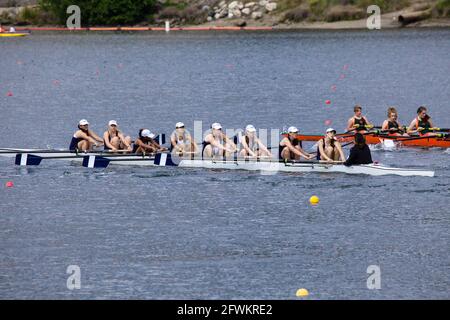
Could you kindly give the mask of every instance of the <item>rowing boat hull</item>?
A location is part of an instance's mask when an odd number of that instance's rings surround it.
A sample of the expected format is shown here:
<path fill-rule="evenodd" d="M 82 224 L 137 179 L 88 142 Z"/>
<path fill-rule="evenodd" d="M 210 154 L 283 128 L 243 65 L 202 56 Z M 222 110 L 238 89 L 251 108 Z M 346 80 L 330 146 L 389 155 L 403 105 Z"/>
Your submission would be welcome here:
<path fill-rule="evenodd" d="M 335 173 L 358 174 L 363 174 L 375 176 L 393 175 L 404 176 L 415 176 L 434 177 L 434 171 L 428 171 L 415 169 L 393 168 L 376 164 L 352 166 L 348 167 L 343 165 L 336 165 L 321 163 L 300 163 L 290 162 L 268 161 L 222 160 L 187 160 L 185 159 L 178 161 L 174 164 L 168 164 L 165 162 L 154 162 L 148 159 L 139 159 L 133 160 L 119 159 L 121 160 L 112 162 L 117 165 L 146 166 L 174 166 L 188 168 L 217 169 L 222 170 L 233 170 L 260 171 L 269 174 L 274 174 L 278 172 L 297 173 Z"/>
<path fill-rule="evenodd" d="M 0 33 L 0 37 L 21 37 L 28 36 L 28 33 Z"/>
<path fill-rule="evenodd" d="M 403 140 L 405 139 L 397 140 L 398 136 L 393 136 L 392 138 L 386 137 L 380 137 L 373 135 L 366 135 L 365 138 L 367 144 L 378 144 L 382 143 L 386 139 L 393 140 L 396 144 L 400 146 L 413 147 L 431 147 L 446 148 L 450 148 L 450 138 L 439 138 L 435 137 L 415 139 L 411 140 Z M 323 138 L 323 136 L 317 135 L 298 135 L 297 138 L 303 141 L 318 141 Z M 353 136 L 348 137 L 338 137 L 339 141 L 343 143 L 350 142 L 354 140 Z"/>
<path fill-rule="evenodd" d="M 194 160 L 182 160 L 178 166 L 182 167 L 216 169 L 225 169 L 255 171 L 261 171 L 269 173 L 283 172 L 296 173 L 335 173 L 358 174 L 363 174 L 375 176 L 391 175 L 408 176 L 421 176 L 434 177 L 434 171 L 427 171 L 412 169 L 404 169 L 387 167 L 375 164 L 352 166 L 348 167 L 343 165 L 335 165 L 320 163 L 301 163 L 279 162 L 231 161 Z"/>
<path fill-rule="evenodd" d="M 376 164 L 352 166 L 348 167 L 340 164 L 330 164 L 314 162 L 284 162 L 276 160 L 253 160 L 249 159 L 223 160 L 188 159 L 172 158 L 170 154 L 164 153 L 155 156 L 119 155 L 79 154 L 78 155 L 68 152 L 63 152 L 51 154 L 42 152 L 30 153 L 10 153 L 0 152 L 0 156 L 16 157 L 16 164 L 21 166 L 32 165 L 38 165 L 40 162 L 39 157 L 55 160 L 83 161 L 83 165 L 87 167 L 96 167 L 96 161 L 111 163 L 115 165 L 132 166 L 149 166 L 153 167 L 157 166 L 161 167 L 171 166 L 189 168 L 195 168 L 233 170 L 259 171 L 269 174 L 274 174 L 278 172 L 301 173 L 332 173 L 363 174 L 375 176 L 393 175 L 404 176 L 417 176 L 434 177 L 434 171 L 430 171 L 415 169 L 393 168 Z"/>

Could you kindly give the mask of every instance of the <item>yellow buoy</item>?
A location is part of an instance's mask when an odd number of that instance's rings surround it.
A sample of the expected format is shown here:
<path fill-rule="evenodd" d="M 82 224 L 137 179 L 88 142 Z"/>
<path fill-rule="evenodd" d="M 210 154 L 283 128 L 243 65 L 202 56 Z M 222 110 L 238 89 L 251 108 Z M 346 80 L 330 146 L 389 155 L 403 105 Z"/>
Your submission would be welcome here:
<path fill-rule="evenodd" d="M 296 295 L 298 297 L 305 297 L 309 295 L 309 294 L 308 290 L 304 288 L 301 288 L 297 290 Z"/>
<path fill-rule="evenodd" d="M 309 200 L 312 205 L 316 205 L 318 204 L 320 200 L 317 196 L 313 195 L 314 196 L 311 196 Z"/>

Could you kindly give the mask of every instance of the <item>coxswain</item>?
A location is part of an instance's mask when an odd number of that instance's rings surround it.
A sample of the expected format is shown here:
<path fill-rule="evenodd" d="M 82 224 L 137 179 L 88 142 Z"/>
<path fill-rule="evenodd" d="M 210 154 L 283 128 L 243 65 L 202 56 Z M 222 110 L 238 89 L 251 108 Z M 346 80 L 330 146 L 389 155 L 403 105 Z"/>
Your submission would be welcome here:
<path fill-rule="evenodd" d="M 370 149 L 366 143 L 364 136 L 360 133 L 356 133 L 354 136 L 354 146 L 350 150 L 350 154 L 348 158 L 344 163 L 344 165 L 348 166 L 365 164 L 369 164 L 373 163 Z"/>

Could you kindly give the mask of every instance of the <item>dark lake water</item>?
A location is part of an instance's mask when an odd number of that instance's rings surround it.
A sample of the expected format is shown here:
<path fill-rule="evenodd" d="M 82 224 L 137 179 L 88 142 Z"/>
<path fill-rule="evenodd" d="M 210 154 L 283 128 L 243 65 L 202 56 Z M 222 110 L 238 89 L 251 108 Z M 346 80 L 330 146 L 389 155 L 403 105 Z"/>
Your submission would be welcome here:
<path fill-rule="evenodd" d="M 294 299 L 297 288 L 308 288 L 311 299 L 337 299 L 450 298 L 450 214 L 450 153 L 445 150 L 402 149 L 394 152 L 373 151 L 375 161 L 403 167 L 419 167 L 437 171 L 434 178 L 375 177 L 334 174 L 289 174 L 263 175 L 256 173 L 164 168 L 114 167 L 94 171 L 69 163 L 48 161 L 34 168 L 16 168 L 10 159 L 0 158 L 0 298 L 113 299 Z M 170 133 L 175 123 L 182 120 L 190 130 L 195 120 L 203 121 L 205 131 L 210 123 L 220 121 L 225 128 L 241 128 L 249 123 L 269 129 L 295 125 L 306 133 L 322 133 L 326 128 L 325 120 L 332 120 L 332 126 L 342 132 L 355 104 L 360 103 L 370 120 L 380 125 L 390 104 L 398 107 L 401 122 L 409 125 L 419 105 L 427 105 L 436 125 L 450 128 L 450 29 L 370 32 L 202 32 L 122 34 L 93 33 L 85 34 L 36 33 L 23 39 L 0 39 L 0 147 L 66 148 L 80 118 L 87 118 L 95 132 L 102 133 L 110 119 L 116 119 L 125 133 L 135 136 L 139 128 L 150 127 L 153 131 Z M 78 265 L 81 270 L 81 290 L 67 290 L 68 265 Z M 381 290 L 367 289 L 368 265 L 381 267 Z M 320 204 L 312 208 L 307 199 L 312 195 L 320 196 Z M 6 181 L 14 181 L 14 188 L 5 188 Z"/>

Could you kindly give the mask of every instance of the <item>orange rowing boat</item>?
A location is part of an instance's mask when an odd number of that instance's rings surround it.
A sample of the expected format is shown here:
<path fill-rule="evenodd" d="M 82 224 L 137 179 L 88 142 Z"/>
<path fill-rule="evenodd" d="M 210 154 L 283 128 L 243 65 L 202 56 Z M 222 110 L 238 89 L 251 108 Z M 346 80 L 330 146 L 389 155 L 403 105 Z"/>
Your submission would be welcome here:
<path fill-rule="evenodd" d="M 365 137 L 367 144 L 378 144 L 382 143 L 384 139 L 392 140 L 398 144 L 402 146 L 415 147 L 429 147 L 450 148 L 450 137 L 431 137 L 423 136 L 413 137 L 381 135 L 373 134 L 366 134 Z M 297 139 L 304 141 L 318 141 L 325 137 L 321 135 L 308 135 L 298 134 Z M 353 141 L 353 135 L 337 135 L 338 140 L 342 142 L 349 142 Z"/>

